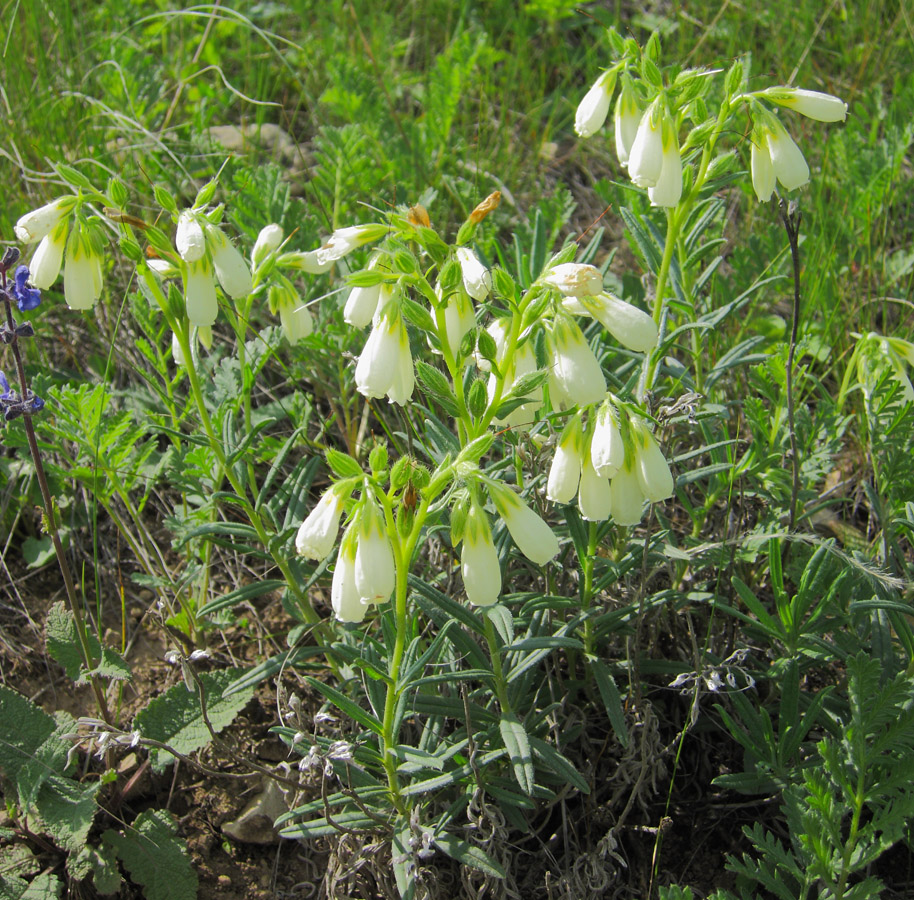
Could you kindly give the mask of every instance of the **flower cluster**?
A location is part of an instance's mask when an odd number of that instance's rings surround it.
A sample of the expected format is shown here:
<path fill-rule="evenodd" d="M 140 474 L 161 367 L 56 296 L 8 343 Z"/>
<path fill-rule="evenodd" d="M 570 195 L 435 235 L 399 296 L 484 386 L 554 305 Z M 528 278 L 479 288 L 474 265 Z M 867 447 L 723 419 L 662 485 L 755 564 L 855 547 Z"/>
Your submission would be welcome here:
<path fill-rule="evenodd" d="M 369 605 L 386 602 L 393 592 L 395 584 L 395 564 L 384 515 L 375 501 L 368 495 L 357 504 L 341 541 L 331 586 L 331 604 L 337 619 L 344 622 L 359 622 L 363 620 Z M 296 550 L 305 557 L 320 560 L 329 555 L 335 543 L 341 517 L 350 488 L 342 482 L 325 492 L 311 513 L 299 528 L 296 538 Z"/>
<path fill-rule="evenodd" d="M 764 202 L 771 198 L 777 180 L 786 190 L 794 190 L 809 182 L 809 169 L 802 152 L 773 112 L 759 101 L 766 100 L 795 111 L 807 117 L 824 122 L 845 121 L 848 105 L 836 97 L 820 92 L 784 87 L 774 87 L 755 94 L 744 95 L 752 110 L 753 126 L 750 162 L 752 185 L 759 201 Z"/>
<path fill-rule="evenodd" d="M 577 494 L 580 513 L 588 521 L 602 521 L 612 517 L 617 525 L 628 526 L 640 523 L 645 501 L 658 502 L 672 496 L 674 485 L 669 466 L 645 420 L 607 398 L 585 429 L 582 412 L 573 416 L 562 433 L 547 479 L 547 497 L 555 503 L 571 503 Z"/>
<path fill-rule="evenodd" d="M 216 278 L 225 293 L 234 301 L 249 296 L 253 290 L 252 274 L 241 253 L 234 247 L 221 229 L 209 219 L 202 209 L 191 208 L 182 211 L 178 217 L 174 244 L 183 263 L 181 270 L 184 283 L 185 307 L 189 322 L 198 328 L 213 326 L 218 312 L 218 302 L 215 287 Z"/>
<path fill-rule="evenodd" d="M 22 216 L 15 225 L 15 234 L 24 244 L 39 242 L 29 265 L 32 284 L 39 289 L 48 289 L 53 285 L 64 267 L 64 298 L 71 309 L 85 310 L 93 307 L 101 294 L 103 282 L 101 245 L 103 240 L 94 220 L 86 220 L 79 211 L 80 206 L 78 198 L 72 195 L 65 195 Z"/>
<path fill-rule="evenodd" d="M 452 526 L 452 539 L 455 545 L 461 543 L 461 573 L 468 600 L 475 606 L 490 606 L 498 600 L 502 586 L 501 568 L 487 513 L 474 492 L 465 516 L 455 516 Z M 502 484 L 484 478 L 480 478 L 507 530 L 523 555 L 536 565 L 546 565 L 559 551 L 558 540 L 546 522 L 521 500 L 514 491 Z"/>
<path fill-rule="evenodd" d="M 682 123 L 689 118 L 699 126 L 688 139 L 691 146 L 719 135 L 724 123 L 719 119 L 710 132 L 711 118 L 704 122 L 699 117 L 708 117 L 701 98 L 709 71 L 697 70 L 679 72 L 671 84 L 665 84 L 657 63 L 660 42 L 653 37 L 642 51 L 633 41 L 625 41 L 611 30 L 610 38 L 619 59 L 598 77 L 577 108 L 574 130 L 583 138 L 597 134 L 608 117 L 617 83 L 622 83 L 613 113 L 616 154 L 635 185 L 647 189 L 652 205 L 670 208 L 679 205 L 685 179 L 678 135 Z M 753 121 L 751 160 L 752 185 L 760 201 L 769 200 L 777 181 L 788 191 L 808 183 L 809 171 L 803 155 L 767 103 L 794 110 L 804 116 L 826 122 L 844 121 L 848 106 L 838 98 L 824 93 L 783 86 L 735 96 L 739 79 L 731 80 L 728 74 L 728 97 L 720 113 L 724 116 L 741 101 L 749 106 Z M 630 73 L 637 68 L 644 78 L 635 80 Z M 741 65 L 735 71 L 741 76 Z"/>

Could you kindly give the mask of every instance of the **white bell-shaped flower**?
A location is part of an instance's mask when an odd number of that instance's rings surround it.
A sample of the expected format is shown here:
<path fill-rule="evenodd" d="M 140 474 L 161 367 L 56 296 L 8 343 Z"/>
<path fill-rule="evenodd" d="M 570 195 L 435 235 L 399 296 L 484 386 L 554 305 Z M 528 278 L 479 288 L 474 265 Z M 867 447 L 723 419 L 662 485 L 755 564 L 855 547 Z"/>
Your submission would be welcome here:
<path fill-rule="evenodd" d="M 678 204 L 681 197 L 683 185 L 682 162 L 676 133 L 669 115 L 664 114 L 662 124 L 662 162 L 660 174 L 656 184 L 648 187 L 648 195 L 652 205 L 667 208 L 673 208 Z"/>
<path fill-rule="evenodd" d="M 64 289 L 65 299 L 69 308 L 77 310 L 87 310 L 92 308 L 99 298 L 103 284 L 102 275 L 102 259 L 93 249 L 88 235 L 82 234 L 78 228 L 73 230 L 67 244 L 64 272 Z"/>
<path fill-rule="evenodd" d="M 622 88 L 614 110 L 614 126 L 616 153 L 620 163 L 623 167 L 628 167 L 630 155 L 642 116 L 642 111 L 638 103 L 638 97 L 630 78 L 624 76 L 622 82 Z"/>
<path fill-rule="evenodd" d="M 583 518 L 588 521 L 605 521 L 610 517 L 612 506 L 611 487 L 609 478 L 597 473 L 589 455 L 585 455 L 578 494 L 578 506 Z"/>
<path fill-rule="evenodd" d="M 765 134 L 759 129 L 754 129 L 750 153 L 750 169 L 752 185 L 759 202 L 768 202 L 775 188 L 776 177 Z"/>
<path fill-rule="evenodd" d="M 587 342 L 581 330 L 573 320 L 565 314 L 556 318 L 550 334 L 550 347 L 552 355 L 552 369 L 550 373 L 568 400 L 573 404 L 582 407 L 602 401 L 606 391 L 606 383 L 600 364 Z"/>
<path fill-rule="evenodd" d="M 331 604 L 337 619 L 343 622 L 358 623 L 364 619 L 368 606 L 361 598 L 356 582 L 356 552 L 354 546 L 354 539 L 347 533 L 340 545 L 331 586 Z"/>
<path fill-rule="evenodd" d="M 645 422 L 632 419 L 631 424 L 635 457 L 635 470 L 641 490 L 645 498 L 654 503 L 671 497 L 674 491 L 674 484 L 669 465 L 650 430 Z"/>
<path fill-rule="evenodd" d="M 548 475 L 546 493 L 547 498 L 556 503 L 567 504 L 573 500 L 577 492 L 584 460 L 583 447 L 583 434 L 580 417 L 576 415 L 570 421 L 560 437 Z"/>
<path fill-rule="evenodd" d="M 558 540 L 545 521 L 519 499 L 510 489 L 500 486 L 489 485 L 489 491 L 497 510 L 522 554 L 536 564 L 544 565 L 558 553 L 559 547 Z"/>
<path fill-rule="evenodd" d="M 192 210 L 184 210 L 179 216 L 176 233 L 175 244 L 179 254 L 184 261 L 189 263 L 196 262 L 202 259 L 206 251 L 206 240 L 203 226 L 198 217 Z"/>
<path fill-rule="evenodd" d="M 263 263 L 267 257 L 281 246 L 284 237 L 282 227 L 275 223 L 264 226 L 260 231 L 251 252 L 252 271 Z"/>
<path fill-rule="evenodd" d="M 370 324 L 379 306 L 383 307 L 392 295 L 389 289 L 381 283 L 365 287 L 356 287 L 352 288 L 347 298 L 344 308 L 343 316 L 346 323 L 357 328 L 363 328 Z"/>
<path fill-rule="evenodd" d="M 586 94 L 577 107 L 574 126 L 576 134 L 587 139 L 601 129 L 607 117 L 611 101 L 611 94 L 614 83 L 614 77 L 612 73 L 602 73 Z"/>
<path fill-rule="evenodd" d="M 623 466 L 625 459 L 625 449 L 616 409 L 607 401 L 598 410 L 590 445 L 590 458 L 597 475 L 611 478 Z"/>
<path fill-rule="evenodd" d="M 414 372 L 408 336 L 395 303 L 389 303 L 378 318 L 374 325 L 356 366 L 355 379 L 358 391 L 369 398 L 387 395 L 392 402 L 403 404 L 410 398 L 414 385 Z"/>
<path fill-rule="evenodd" d="M 381 224 L 368 224 L 364 225 L 346 227 L 335 230 L 332 234 L 317 250 L 313 251 L 317 266 L 327 266 L 347 255 L 358 247 L 383 237 L 388 232 L 388 226 Z"/>
<path fill-rule="evenodd" d="M 637 474 L 634 469 L 634 460 L 626 460 L 625 464 L 613 477 L 610 482 L 611 500 L 611 515 L 616 524 L 622 526 L 633 526 L 640 523 L 645 499 L 640 486 Z"/>
<path fill-rule="evenodd" d="M 336 541 L 340 519 L 344 506 L 344 499 L 341 493 L 334 488 L 330 488 L 323 494 L 314 508 L 298 529 L 295 542 L 297 552 L 304 557 L 321 561 L 330 554 Z"/>
<path fill-rule="evenodd" d="M 41 239 L 29 264 L 30 280 L 35 287 L 44 290 L 50 288 L 54 283 L 59 275 L 67 242 L 67 236 L 68 226 L 66 222 L 59 222 L 55 228 Z"/>
<path fill-rule="evenodd" d="M 628 163 L 629 174 L 634 184 L 644 188 L 655 186 L 659 180 L 663 169 L 664 157 L 663 124 L 664 114 L 659 99 L 654 101 L 643 113 L 629 154 Z"/>
<path fill-rule="evenodd" d="M 459 247 L 456 251 L 457 259 L 461 269 L 464 286 L 469 295 L 478 302 L 485 300 L 491 289 L 491 276 L 488 270 L 482 263 L 473 251 L 465 247 Z"/>
<path fill-rule="evenodd" d="M 470 509 L 465 523 L 461 551 L 461 572 L 468 600 L 475 606 L 491 606 L 497 601 L 501 592 L 502 580 L 500 565 L 496 549 L 492 537 L 488 519 L 484 510 L 473 504 Z"/>
<path fill-rule="evenodd" d="M 444 309 L 446 337 L 451 354 L 456 358 L 462 341 L 465 335 L 475 327 L 476 323 L 475 309 L 469 295 L 463 290 L 458 289 L 449 298 Z"/>
<path fill-rule="evenodd" d="M 217 279 L 227 295 L 235 300 L 241 299 L 250 295 L 253 290 L 252 274 L 242 255 L 232 244 L 227 237 L 219 228 L 211 227 L 209 233 L 212 249 L 213 263 Z"/>
<path fill-rule="evenodd" d="M 804 116 L 815 120 L 829 123 L 834 122 L 845 121 L 848 107 L 844 101 L 837 97 L 826 93 L 803 89 L 780 86 L 769 88 L 761 94 L 764 98 L 796 112 Z"/>
<path fill-rule="evenodd" d="M 360 515 L 356 533 L 357 543 L 355 558 L 355 577 L 357 590 L 362 601 L 368 603 L 385 603 L 394 591 L 396 580 L 394 558 L 383 515 L 378 507 L 372 502 L 368 500 Z"/>
<path fill-rule="evenodd" d="M 564 296 L 577 298 L 599 294 L 603 289 L 603 276 L 597 268 L 588 264 L 570 262 L 554 266 L 541 278 L 544 283 L 560 291 Z"/>
<path fill-rule="evenodd" d="M 18 241 L 24 243 L 34 243 L 41 240 L 51 232 L 72 208 L 74 199 L 72 196 L 64 196 L 29 212 L 19 218 L 14 228 L 14 232 Z"/>
<path fill-rule="evenodd" d="M 210 326 L 215 322 L 218 311 L 218 303 L 212 269 L 206 260 L 202 259 L 196 262 L 188 263 L 185 278 L 185 305 L 188 318 L 191 323 L 198 326 Z"/>
<path fill-rule="evenodd" d="M 278 312 L 283 333 L 290 344 L 295 344 L 307 337 L 313 332 L 313 321 L 310 313 L 291 283 L 275 283 L 270 286 L 270 306 Z"/>
<path fill-rule="evenodd" d="M 576 300 L 584 312 L 598 320 L 609 333 L 624 346 L 637 352 L 647 352 L 656 346 L 659 335 L 658 327 L 649 314 L 605 291 L 595 297 L 583 297 Z M 568 303 L 563 303 L 564 308 L 569 309 Z"/>

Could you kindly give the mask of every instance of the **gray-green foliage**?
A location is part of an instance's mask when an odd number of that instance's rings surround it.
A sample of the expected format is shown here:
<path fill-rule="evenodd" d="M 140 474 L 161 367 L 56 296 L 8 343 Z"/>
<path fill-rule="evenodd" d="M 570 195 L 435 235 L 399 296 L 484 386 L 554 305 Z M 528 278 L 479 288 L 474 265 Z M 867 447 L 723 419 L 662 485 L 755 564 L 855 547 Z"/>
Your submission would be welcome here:
<path fill-rule="evenodd" d="M 866 872 L 869 866 L 905 835 L 914 810 L 914 680 L 906 672 L 885 680 L 879 662 L 862 652 L 848 661 L 848 706 L 832 723 L 827 736 L 815 745 L 816 756 L 796 774 L 798 779 L 783 792 L 783 806 L 789 830 L 789 843 L 785 844 L 759 823 L 744 830 L 755 852 L 729 861 L 729 867 L 739 875 L 739 895 L 746 900 L 755 896 L 756 885 L 783 900 L 795 900 L 823 896 L 841 900 L 870 900 L 881 895 L 882 881 Z"/>

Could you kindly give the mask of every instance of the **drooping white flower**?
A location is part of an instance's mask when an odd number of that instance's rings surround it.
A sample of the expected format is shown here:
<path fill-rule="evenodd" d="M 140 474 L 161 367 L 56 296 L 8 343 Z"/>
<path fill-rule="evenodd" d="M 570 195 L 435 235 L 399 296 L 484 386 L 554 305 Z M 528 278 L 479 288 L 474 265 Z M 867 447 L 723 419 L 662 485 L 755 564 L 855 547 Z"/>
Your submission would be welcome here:
<path fill-rule="evenodd" d="M 340 544 L 331 586 L 331 604 L 338 621 L 356 623 L 364 619 L 368 606 L 361 598 L 356 583 L 356 552 L 351 538 L 347 540 L 348 534 Z"/>
<path fill-rule="evenodd" d="M 256 240 L 251 253 L 251 266 L 253 270 L 263 263 L 267 256 L 281 246 L 284 236 L 282 228 L 277 224 L 268 224 L 261 229 Z"/>
<path fill-rule="evenodd" d="M 634 470 L 634 461 L 627 459 L 624 466 L 613 477 L 610 482 L 611 502 L 611 515 L 616 524 L 623 526 L 633 526 L 640 523 L 645 499 L 641 489 L 637 475 Z"/>
<path fill-rule="evenodd" d="M 227 295 L 236 300 L 249 296 L 253 290 L 252 274 L 242 255 L 232 244 L 223 232 L 218 228 L 212 227 L 209 232 L 213 258 L 213 263 L 218 281 Z"/>
<path fill-rule="evenodd" d="M 750 155 L 750 168 L 752 185 L 759 202 L 765 202 L 769 200 L 775 188 L 776 178 L 765 135 L 760 129 L 754 129 Z"/>
<path fill-rule="evenodd" d="M 662 162 L 660 174 L 656 184 L 648 187 L 648 195 L 652 205 L 667 208 L 673 208 L 678 204 L 681 197 L 683 184 L 682 163 L 677 136 L 669 115 L 664 114 L 662 124 Z"/>
<path fill-rule="evenodd" d="M 321 497 L 311 512 L 298 529 L 295 544 L 297 552 L 304 557 L 321 561 L 330 554 L 336 541 L 340 518 L 344 508 L 344 498 L 340 492 L 334 488 L 329 488 Z"/>
<path fill-rule="evenodd" d="M 542 278 L 543 282 L 558 290 L 567 297 L 577 298 L 599 294 L 603 289 L 603 278 L 599 270 L 592 265 L 570 262 L 553 266 Z"/>
<path fill-rule="evenodd" d="M 794 190 L 809 182 L 809 169 L 802 152 L 776 117 L 772 114 L 766 113 L 762 121 L 756 123 L 755 133 L 764 140 L 773 171 L 778 181 L 788 190 Z M 757 197 L 764 193 L 765 181 L 764 159 L 759 158 L 757 162 L 761 167 L 762 179 L 756 187 Z"/>
<path fill-rule="evenodd" d="M 50 288 L 56 280 L 60 271 L 66 246 L 68 226 L 66 222 L 59 222 L 55 228 L 41 239 L 29 264 L 30 280 L 35 287 L 44 290 Z"/>
<path fill-rule="evenodd" d="M 648 107 L 643 113 L 629 153 L 628 164 L 629 174 L 634 184 L 640 187 L 652 187 L 656 185 L 661 175 L 664 159 L 663 122 L 664 114 L 658 99 Z"/>
<path fill-rule="evenodd" d="M 659 335 L 658 327 L 649 314 L 605 291 L 595 297 L 579 298 L 576 302 L 581 306 L 582 311 L 596 319 L 624 346 L 637 352 L 646 352 L 656 346 Z M 568 303 L 563 303 L 564 309 L 569 309 Z"/>
<path fill-rule="evenodd" d="M 19 241 L 27 244 L 39 241 L 49 234 L 72 207 L 74 198 L 70 196 L 64 196 L 29 212 L 19 218 L 14 228 L 14 233 Z"/>
<path fill-rule="evenodd" d="M 576 323 L 569 316 L 561 315 L 556 318 L 550 333 L 550 348 L 552 356 L 552 368 L 550 373 L 570 403 L 583 407 L 601 401 L 606 393 L 606 383 L 600 364 Z"/>
<path fill-rule="evenodd" d="M 464 286 L 469 295 L 478 302 L 485 300 L 491 288 L 491 275 L 473 251 L 465 247 L 459 247 L 456 251 L 457 260 L 460 264 Z"/>
<path fill-rule="evenodd" d="M 612 73 L 603 72 L 598 78 L 582 99 L 577 108 L 574 127 L 577 134 L 584 138 L 588 138 L 602 128 L 608 114 L 615 77 Z"/>
<path fill-rule="evenodd" d="M 64 272 L 64 294 L 69 309 L 84 310 L 91 309 L 99 298 L 102 287 L 101 257 L 93 250 L 89 237 L 81 233 L 79 229 L 73 229 L 67 244 Z"/>
<path fill-rule="evenodd" d="M 275 309 L 279 316 L 283 333 L 290 344 L 294 344 L 310 335 L 313 330 L 313 321 L 309 311 L 298 294 L 289 282 L 277 283 L 270 286 L 270 306 Z"/>
<path fill-rule="evenodd" d="M 634 441 L 635 471 L 641 491 L 646 499 L 652 502 L 658 502 L 673 496 L 674 484 L 668 463 L 645 422 L 632 419 L 630 424 Z"/>
<path fill-rule="evenodd" d="M 612 405 L 607 401 L 598 410 L 590 445 L 590 458 L 596 473 L 601 476 L 610 478 L 615 475 L 623 465 L 625 460 L 625 449 L 616 411 Z"/>
<path fill-rule="evenodd" d="M 390 303 L 376 321 L 356 365 L 355 380 L 358 391 L 369 398 L 387 395 L 391 402 L 404 404 L 411 395 L 414 384 L 414 373 L 408 335 L 395 304 Z"/>
<path fill-rule="evenodd" d="M 592 463 L 590 456 L 585 456 L 583 463 L 580 486 L 578 493 L 578 506 L 583 518 L 588 521 L 606 521 L 611 515 L 611 488 L 609 478 L 597 473 Z"/>
<path fill-rule="evenodd" d="M 362 510 L 357 529 L 357 547 L 355 557 L 355 577 L 357 590 L 362 601 L 368 603 L 382 603 L 389 599 L 395 587 L 395 566 L 393 553 L 382 513 L 370 500 Z"/>
<path fill-rule="evenodd" d="M 469 295 L 463 290 L 458 289 L 450 297 L 444 309 L 446 337 L 452 355 L 456 358 L 462 341 L 465 335 L 475 327 L 476 323 L 475 309 Z"/>
<path fill-rule="evenodd" d="M 545 521 L 526 505 L 507 487 L 489 485 L 489 491 L 498 512 L 505 522 L 509 532 L 523 555 L 538 565 L 544 565 L 556 555 L 559 549 L 558 540 Z"/>
<path fill-rule="evenodd" d="M 571 502 L 577 493 L 583 464 L 583 435 L 580 417 L 576 415 L 571 419 L 559 439 L 547 479 L 546 497 L 556 503 L 566 504 Z"/>
<path fill-rule="evenodd" d="M 370 323 L 379 307 L 383 307 L 392 295 L 390 289 L 382 283 L 366 287 L 356 287 L 352 288 L 345 304 L 343 316 L 346 323 L 357 328 L 363 328 Z"/>
<path fill-rule="evenodd" d="M 310 251 L 304 252 L 295 251 L 281 254 L 276 263 L 281 267 L 300 271 L 310 274 L 323 274 L 329 271 L 333 265 L 333 259 L 322 261 L 318 259 L 318 251 Z"/>
<path fill-rule="evenodd" d="M 171 346 L 173 359 L 176 365 L 182 367 L 186 367 L 186 361 L 184 353 L 177 335 L 173 331 L 171 341 Z"/>
<path fill-rule="evenodd" d="M 185 278 L 185 305 L 188 318 L 191 323 L 198 326 L 210 326 L 215 322 L 218 311 L 218 304 L 212 270 L 207 261 L 203 259 L 196 262 L 188 263 Z"/>
<path fill-rule="evenodd" d="M 620 164 L 624 167 L 628 167 L 630 153 L 640 124 L 642 113 L 635 90 L 630 78 L 626 76 L 622 82 L 622 88 L 614 110 L 614 126 L 616 151 Z"/>
<path fill-rule="evenodd" d="M 496 603 L 501 592 L 502 582 L 500 564 L 485 511 L 473 504 L 467 516 L 461 550 L 461 572 L 468 600 L 475 606 L 489 606 Z"/>
<path fill-rule="evenodd" d="M 175 244 L 177 250 L 182 259 L 189 263 L 196 262 L 202 259 L 206 250 L 206 240 L 203 227 L 196 214 L 191 210 L 184 210 L 179 216 L 176 233 Z"/>
<path fill-rule="evenodd" d="M 769 88 L 760 95 L 768 100 L 790 109 L 806 117 L 823 122 L 832 122 L 845 121 L 848 107 L 846 102 L 835 96 L 821 92 L 796 88 L 780 86 Z"/>
<path fill-rule="evenodd" d="M 208 327 L 198 327 L 193 330 L 191 341 L 196 341 L 207 349 L 210 349 L 212 345 L 212 328 Z M 173 331 L 171 341 L 171 346 L 173 359 L 176 365 L 182 367 L 186 367 L 186 360 L 184 352 L 177 335 Z"/>
<path fill-rule="evenodd" d="M 388 232 L 388 226 L 381 224 L 368 224 L 364 225 L 346 227 L 335 230 L 332 234 L 314 253 L 317 265 L 328 265 L 342 258 L 360 246 L 383 237 Z"/>

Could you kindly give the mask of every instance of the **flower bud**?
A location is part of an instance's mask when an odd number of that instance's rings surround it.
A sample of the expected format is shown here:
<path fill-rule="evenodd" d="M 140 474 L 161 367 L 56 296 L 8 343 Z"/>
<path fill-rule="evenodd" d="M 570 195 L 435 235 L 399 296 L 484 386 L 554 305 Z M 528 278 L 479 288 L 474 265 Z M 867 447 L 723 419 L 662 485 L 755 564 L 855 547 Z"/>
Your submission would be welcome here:
<path fill-rule="evenodd" d="M 343 315 L 344 321 L 356 328 L 362 328 L 368 325 L 371 321 L 379 307 L 384 305 L 391 295 L 389 289 L 381 283 L 366 287 L 356 287 L 352 288 L 346 302 Z M 381 300 L 382 290 L 386 296 L 384 301 Z"/>
<path fill-rule="evenodd" d="M 283 229 L 277 224 L 268 224 L 262 228 L 258 235 L 251 253 L 252 269 L 256 269 L 266 258 L 269 254 L 276 250 L 281 246 L 283 239 Z"/>

